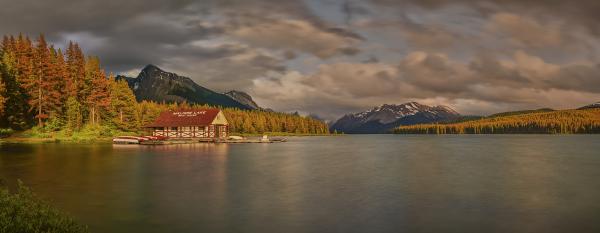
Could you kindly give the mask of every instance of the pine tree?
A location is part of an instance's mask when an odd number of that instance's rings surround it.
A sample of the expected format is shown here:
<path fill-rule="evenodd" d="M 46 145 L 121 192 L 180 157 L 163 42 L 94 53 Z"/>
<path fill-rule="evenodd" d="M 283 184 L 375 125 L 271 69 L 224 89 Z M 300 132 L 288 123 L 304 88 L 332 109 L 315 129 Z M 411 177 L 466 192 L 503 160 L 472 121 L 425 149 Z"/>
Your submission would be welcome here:
<path fill-rule="evenodd" d="M 55 88 L 57 79 L 51 53 L 43 35 L 40 35 L 34 55 L 33 62 L 34 72 L 23 85 L 28 92 L 30 99 L 29 98 L 30 111 L 35 109 L 35 117 L 37 120 L 39 128 L 43 125 L 43 121 L 49 117 L 50 111 L 57 109 L 59 104 L 60 94 Z"/>
<path fill-rule="evenodd" d="M 77 101 L 81 103 L 85 100 L 83 91 L 85 75 L 86 75 L 85 68 L 85 59 L 83 53 L 78 45 L 79 44 L 74 43 L 71 41 L 68 46 L 66 54 L 67 56 L 66 66 L 67 70 L 67 86 L 68 96 L 73 96 L 77 98 Z"/>
<path fill-rule="evenodd" d="M 59 102 L 59 106 L 56 110 L 58 116 L 64 116 L 66 102 L 68 97 L 68 93 L 67 86 L 68 76 L 67 65 L 63 54 L 60 48 L 55 52 L 53 52 L 54 62 L 54 68 L 55 76 L 54 89 L 59 96 L 57 100 Z"/>
<path fill-rule="evenodd" d="M 4 81 L 4 72 L 2 72 L 3 68 L 3 64 L 0 59 L 0 117 L 3 115 L 5 107 L 5 103 L 7 99 L 6 95 L 7 95 L 5 86 Z M 2 47 L 0 47 L 0 54 L 1 56 L 4 52 L 4 47 L 9 44 L 9 40 L 7 36 L 3 37 Z"/>
<path fill-rule="evenodd" d="M 23 89 L 18 80 L 17 59 L 17 41 L 11 36 L 10 38 L 4 37 L 1 50 L 0 72 L 2 75 L 5 88 L 5 94 L 6 102 L 4 106 L 4 114 L 0 119 L 0 127 L 6 127 L 19 130 L 26 129 L 29 124 L 29 120 L 27 98 L 25 90 Z"/>
<path fill-rule="evenodd" d="M 109 80 L 111 80 L 110 92 L 111 106 L 111 112 L 113 116 L 113 123 L 120 128 L 126 130 L 132 130 L 136 128 L 134 118 L 135 120 L 135 109 L 136 101 L 135 96 L 125 80 L 115 80 L 111 73 Z"/>
<path fill-rule="evenodd" d="M 69 133 L 80 130 L 81 129 L 83 120 L 82 119 L 81 109 L 81 105 L 77 100 L 75 96 L 71 96 L 67 98 L 66 107 L 66 128 Z"/>
<path fill-rule="evenodd" d="M 90 122 L 92 125 L 96 125 L 100 123 L 100 119 L 103 111 L 107 109 L 111 102 L 110 99 L 109 82 L 104 73 L 100 68 L 99 59 L 95 57 L 90 57 L 86 66 L 87 79 L 89 80 L 89 83 L 85 89 L 89 89 L 89 95 L 86 96 L 86 103 L 90 112 Z"/>
<path fill-rule="evenodd" d="M 35 80 L 34 54 L 35 54 L 31 41 L 28 37 L 24 37 L 20 34 L 16 42 L 15 50 L 16 60 L 16 77 L 17 81 L 23 90 L 23 94 L 25 94 L 28 101 L 30 97 L 31 99 L 30 93 L 34 91 L 30 87 L 34 85 L 32 84 Z"/>
<path fill-rule="evenodd" d="M 6 94 L 6 90 L 4 82 L 3 74 L 4 73 L 0 72 L 0 116 L 3 116 L 4 111 L 5 107 L 5 103 L 7 99 Z M 0 65 L 1 67 L 1 63 Z"/>

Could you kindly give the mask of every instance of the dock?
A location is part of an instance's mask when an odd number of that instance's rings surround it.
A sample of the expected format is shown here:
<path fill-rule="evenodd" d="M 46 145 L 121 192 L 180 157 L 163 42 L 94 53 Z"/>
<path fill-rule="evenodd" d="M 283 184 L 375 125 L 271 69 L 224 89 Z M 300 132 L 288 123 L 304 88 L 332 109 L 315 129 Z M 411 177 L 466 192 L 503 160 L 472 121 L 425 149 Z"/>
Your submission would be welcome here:
<path fill-rule="evenodd" d="M 145 145 L 163 145 L 186 144 L 204 143 L 227 144 L 236 144 L 259 143 L 276 143 L 285 142 L 288 140 L 285 138 L 267 138 L 263 137 L 258 139 L 249 139 L 245 138 L 237 139 L 210 138 L 194 139 L 176 139 L 154 140 L 146 140 L 140 141 L 136 144 Z"/>

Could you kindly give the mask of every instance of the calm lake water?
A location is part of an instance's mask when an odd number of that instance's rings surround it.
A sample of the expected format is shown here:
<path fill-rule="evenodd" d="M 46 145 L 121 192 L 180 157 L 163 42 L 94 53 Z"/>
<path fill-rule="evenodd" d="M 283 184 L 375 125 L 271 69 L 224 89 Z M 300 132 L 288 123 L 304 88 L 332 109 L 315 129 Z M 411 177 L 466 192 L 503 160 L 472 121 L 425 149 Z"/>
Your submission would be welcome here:
<path fill-rule="evenodd" d="M 40 144 L 36 145 L 0 144 L 0 177 L 12 185 L 19 178 L 38 194 L 74 216 L 81 222 L 88 224 L 93 232 L 426 232 L 600 232 L 600 135 L 571 135 L 561 136 L 539 135 L 450 135 L 444 136 L 422 135 L 364 135 L 360 136 L 290 138 L 290 142 L 275 144 L 209 144 L 154 146 Z"/>

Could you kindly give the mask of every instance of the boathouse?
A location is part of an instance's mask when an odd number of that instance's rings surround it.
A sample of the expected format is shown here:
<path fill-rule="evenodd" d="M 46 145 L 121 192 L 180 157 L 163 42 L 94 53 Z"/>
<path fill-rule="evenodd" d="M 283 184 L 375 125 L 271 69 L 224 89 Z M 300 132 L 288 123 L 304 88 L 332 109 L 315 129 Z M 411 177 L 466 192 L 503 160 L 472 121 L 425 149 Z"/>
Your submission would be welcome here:
<path fill-rule="evenodd" d="M 226 138 L 228 135 L 228 122 L 221 110 L 217 109 L 186 109 L 188 110 L 168 111 L 162 112 L 158 118 L 151 124 L 145 127 L 151 130 L 153 136 L 159 136 L 171 138 Z"/>

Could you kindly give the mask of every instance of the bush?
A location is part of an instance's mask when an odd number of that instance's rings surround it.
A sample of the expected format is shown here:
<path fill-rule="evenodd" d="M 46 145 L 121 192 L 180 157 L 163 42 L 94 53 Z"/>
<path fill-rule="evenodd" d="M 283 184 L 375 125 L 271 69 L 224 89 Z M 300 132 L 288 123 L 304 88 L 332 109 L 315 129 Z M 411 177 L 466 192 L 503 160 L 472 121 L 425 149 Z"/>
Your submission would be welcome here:
<path fill-rule="evenodd" d="M 114 132 L 113 133 L 114 129 L 110 127 L 106 126 L 98 125 L 85 125 L 81 130 L 73 133 L 72 137 L 76 138 L 87 139 L 91 140 L 104 137 L 109 137 L 113 136 Z"/>
<path fill-rule="evenodd" d="M 11 136 L 14 132 L 12 129 L 0 129 L 0 138 L 3 138 Z"/>
<path fill-rule="evenodd" d="M 44 128 L 45 131 L 50 132 L 59 131 L 64 128 L 65 128 L 64 125 L 65 125 L 61 118 L 57 117 L 51 117 L 45 124 L 43 128 Z"/>
<path fill-rule="evenodd" d="M 12 194 L 4 187 L 0 187 L 0 232 L 20 232 L 24 233 L 33 232 L 63 232 L 67 233 L 76 232 L 88 232 L 87 226 L 76 223 L 72 218 L 59 211 L 40 199 L 19 181 L 19 186 L 16 193 Z"/>
<path fill-rule="evenodd" d="M 52 138 L 52 133 L 47 131 L 43 127 L 41 128 L 37 126 L 34 127 L 24 132 L 23 133 L 22 135 L 26 137 L 33 138 Z"/>

